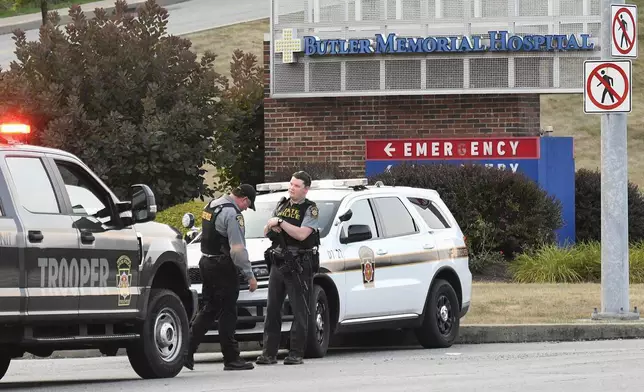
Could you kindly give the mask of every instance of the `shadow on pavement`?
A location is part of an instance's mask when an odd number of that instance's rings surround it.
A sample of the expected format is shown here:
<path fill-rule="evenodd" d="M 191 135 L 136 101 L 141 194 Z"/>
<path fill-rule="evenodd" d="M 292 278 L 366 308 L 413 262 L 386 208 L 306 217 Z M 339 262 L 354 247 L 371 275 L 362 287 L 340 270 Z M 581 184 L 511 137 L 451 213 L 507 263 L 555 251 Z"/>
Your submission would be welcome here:
<path fill-rule="evenodd" d="M 129 382 L 141 379 L 134 377 L 136 378 L 123 378 L 119 379 L 112 378 L 100 380 L 95 379 L 75 380 L 62 380 L 40 381 L 13 382 L 5 383 L 0 383 L 0 390 L 8 389 L 15 390 L 29 390 L 32 388 L 44 388 L 51 387 L 70 386 L 82 384 L 90 385 L 113 384 L 120 382 Z"/>

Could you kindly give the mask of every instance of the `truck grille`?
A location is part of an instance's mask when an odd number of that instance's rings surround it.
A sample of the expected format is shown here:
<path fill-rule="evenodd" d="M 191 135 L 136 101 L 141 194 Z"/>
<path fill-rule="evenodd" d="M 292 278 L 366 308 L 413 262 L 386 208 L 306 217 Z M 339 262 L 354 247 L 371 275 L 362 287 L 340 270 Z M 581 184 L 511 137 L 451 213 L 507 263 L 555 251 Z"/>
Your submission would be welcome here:
<path fill-rule="evenodd" d="M 268 273 L 267 264 L 263 261 L 251 264 L 258 282 L 264 281 L 268 281 Z M 191 284 L 202 284 L 203 282 L 200 272 L 199 267 L 192 267 L 188 269 L 188 274 Z M 239 283 L 242 290 L 248 288 L 248 284 L 241 271 L 238 274 Z"/>

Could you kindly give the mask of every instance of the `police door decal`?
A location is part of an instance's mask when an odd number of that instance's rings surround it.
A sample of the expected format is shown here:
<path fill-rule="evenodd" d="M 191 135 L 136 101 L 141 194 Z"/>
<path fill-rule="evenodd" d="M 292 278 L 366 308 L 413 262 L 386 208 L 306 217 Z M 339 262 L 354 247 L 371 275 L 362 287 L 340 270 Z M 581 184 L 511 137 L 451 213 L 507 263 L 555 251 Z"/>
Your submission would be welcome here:
<path fill-rule="evenodd" d="M 129 306 L 131 298 L 131 283 L 132 277 L 131 270 L 132 264 L 130 259 L 127 255 L 123 255 L 119 257 L 116 263 L 117 271 L 116 280 L 118 291 L 118 306 Z"/>
<path fill-rule="evenodd" d="M 358 254 L 361 262 L 361 267 L 363 280 L 363 284 L 367 287 L 373 287 L 373 283 L 375 278 L 375 258 L 373 250 L 371 248 L 364 246 L 359 248 Z"/>

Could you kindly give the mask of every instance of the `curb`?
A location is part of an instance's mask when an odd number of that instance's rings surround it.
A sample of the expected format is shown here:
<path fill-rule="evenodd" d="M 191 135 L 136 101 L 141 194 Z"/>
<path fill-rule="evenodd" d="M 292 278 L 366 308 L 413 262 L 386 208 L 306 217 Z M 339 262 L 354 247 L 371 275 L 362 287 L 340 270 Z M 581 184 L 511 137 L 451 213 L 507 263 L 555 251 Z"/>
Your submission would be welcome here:
<path fill-rule="evenodd" d="M 532 343 L 537 342 L 565 342 L 603 340 L 632 339 L 644 339 L 644 322 L 639 320 L 634 322 L 608 322 L 553 324 L 523 324 L 501 325 L 464 325 L 460 327 L 459 337 L 454 344 Z M 405 347 L 421 347 L 413 333 L 401 331 L 384 332 L 376 331 L 338 337 L 338 341 L 333 343 L 344 346 L 380 347 L 384 344 Z"/>
<path fill-rule="evenodd" d="M 527 324 L 505 325 L 461 325 L 459 338 L 454 344 L 483 344 L 506 343 L 552 342 L 562 342 L 627 339 L 639 339 L 644 338 L 644 321 L 626 322 L 598 322 L 593 323 L 561 324 Z M 379 347 L 420 347 L 413 333 L 398 330 L 394 331 L 379 331 L 347 334 L 335 337 L 330 347 L 336 349 L 342 348 Z M 73 351 L 57 351 L 47 359 L 60 358 L 90 358 L 104 356 L 97 350 L 75 350 Z M 218 343 L 201 344 L 197 353 L 219 353 L 220 348 Z M 257 342 L 240 342 L 240 349 L 245 352 L 255 352 L 262 349 Z M 22 359 L 41 359 L 30 354 L 26 354 Z M 125 349 L 118 350 L 117 356 L 125 355 Z"/>
<path fill-rule="evenodd" d="M 0 35 L 11 34 L 16 29 L 20 29 L 24 31 L 35 29 L 39 29 L 42 23 L 40 12 L 36 14 L 24 15 L 18 16 L 23 18 L 30 17 L 31 18 L 22 22 L 18 22 L 11 24 L 2 25 L 2 19 L 0 19 Z M 71 19 L 67 13 L 69 8 L 58 9 L 61 24 L 69 23 Z M 128 4 L 128 10 L 132 12 L 136 11 L 140 5 L 144 4 L 146 0 L 135 0 Z M 97 7 L 89 8 L 84 8 L 91 5 L 91 3 L 82 6 L 85 17 L 88 19 L 94 18 L 94 9 Z M 157 0 L 158 4 L 163 7 L 165 6 L 184 2 L 189 0 Z M 109 13 L 116 7 L 111 6 L 109 7 L 102 7 L 105 11 Z"/>

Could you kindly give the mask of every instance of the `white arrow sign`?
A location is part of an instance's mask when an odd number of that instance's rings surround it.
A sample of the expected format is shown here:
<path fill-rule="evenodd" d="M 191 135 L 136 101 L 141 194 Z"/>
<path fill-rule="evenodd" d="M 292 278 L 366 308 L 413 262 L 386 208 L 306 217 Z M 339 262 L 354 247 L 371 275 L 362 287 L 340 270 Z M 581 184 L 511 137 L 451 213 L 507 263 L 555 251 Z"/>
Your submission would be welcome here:
<path fill-rule="evenodd" d="M 391 151 L 392 152 L 395 152 L 395 148 L 392 147 L 392 143 L 391 142 L 387 144 L 384 149 L 384 151 L 390 158 L 392 155 Z"/>

